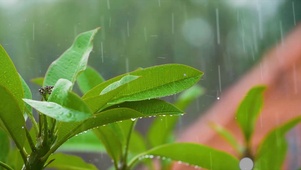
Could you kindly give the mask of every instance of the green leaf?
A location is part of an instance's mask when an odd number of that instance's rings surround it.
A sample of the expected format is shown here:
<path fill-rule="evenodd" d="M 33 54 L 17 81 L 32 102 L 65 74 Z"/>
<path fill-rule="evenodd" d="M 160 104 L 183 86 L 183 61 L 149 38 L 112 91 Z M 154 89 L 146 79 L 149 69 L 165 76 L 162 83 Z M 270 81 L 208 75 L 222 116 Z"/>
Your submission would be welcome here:
<path fill-rule="evenodd" d="M 105 152 L 105 148 L 104 147 L 101 143 L 100 141 L 93 132 L 94 131 L 87 131 L 87 132 L 80 134 L 66 141 L 58 150 L 62 152 L 79 152 L 98 153 L 103 153 Z"/>
<path fill-rule="evenodd" d="M 131 133 L 130 130 L 133 122 L 131 120 L 129 121 L 125 121 L 112 124 L 109 125 L 104 127 L 100 127 L 94 130 L 94 131 L 100 139 L 105 146 L 109 155 L 110 155 L 115 162 L 119 162 L 123 153 L 123 150 L 127 149 L 125 147 L 127 140 L 128 134 Z M 152 99 L 154 100 L 149 100 L 133 102 L 126 102 L 121 104 L 115 105 L 107 109 L 118 108 L 129 108 L 142 113 L 154 113 L 161 114 L 165 113 L 171 115 L 175 114 L 176 115 L 181 113 L 183 112 L 176 108 L 172 105 L 164 101 L 156 99 Z M 134 148 L 132 144 L 129 149 Z"/>
<path fill-rule="evenodd" d="M 43 86 L 48 86 L 53 85 L 61 78 L 67 79 L 74 83 L 78 74 L 86 69 L 86 67 L 88 60 L 89 54 L 92 50 L 93 46 L 92 41 L 99 28 L 83 33 L 82 33 L 76 37 L 75 41 L 74 41 L 72 46 L 66 51 L 56 60 L 51 64 L 46 73 L 44 82 Z"/>
<path fill-rule="evenodd" d="M 59 121 L 66 122 L 78 122 L 87 119 L 92 116 L 92 114 L 90 110 L 82 100 L 75 94 L 71 92 L 68 92 L 68 98 L 66 102 L 63 106 L 59 104 L 52 102 L 42 101 L 38 101 L 27 99 L 23 99 L 25 102 L 40 112 Z"/>
<path fill-rule="evenodd" d="M 249 90 L 249 91 L 239 106 L 237 112 L 236 110 L 236 115 L 237 121 L 241 128 L 244 134 L 245 140 L 248 144 L 249 142 L 254 129 L 255 124 L 257 117 L 259 114 L 263 105 L 263 93 L 266 88 L 265 86 L 256 86 Z"/>
<path fill-rule="evenodd" d="M 131 102 L 126 102 L 109 107 L 108 109 L 115 108 L 124 107 L 136 110 L 136 111 L 149 114 L 150 113 L 156 115 L 164 115 L 164 116 L 168 115 L 172 116 L 176 115 L 183 114 L 183 111 L 180 110 L 173 105 L 169 103 L 159 99 L 150 99 L 152 100 L 147 100 Z"/>
<path fill-rule="evenodd" d="M 98 128 L 93 130 L 93 131 L 96 135 L 101 141 L 105 148 L 109 156 L 111 157 L 115 164 L 119 162 L 122 156 L 123 150 L 122 146 L 122 142 L 119 137 L 116 131 L 109 125 L 107 126 L 102 126 Z"/>
<path fill-rule="evenodd" d="M 92 67 L 88 66 L 83 72 L 81 72 L 77 78 L 77 83 L 79 87 L 79 88 L 83 94 L 84 94 L 97 85 L 103 82 L 104 82 L 104 78 L 94 69 Z"/>
<path fill-rule="evenodd" d="M 55 150 L 63 143 L 70 138 L 78 134 L 97 127 L 116 122 L 124 120 L 139 118 L 146 117 L 162 115 L 167 115 L 171 114 L 174 115 L 179 114 L 179 110 L 175 108 L 170 112 L 170 106 L 166 104 L 162 104 L 163 101 L 157 100 L 155 101 L 149 100 L 148 103 L 153 105 L 154 108 L 158 105 L 165 106 L 159 110 L 160 108 L 154 109 L 147 109 L 149 108 L 142 109 L 140 105 L 141 103 L 146 101 L 140 101 L 139 104 L 130 104 L 126 103 L 119 106 L 126 106 L 131 107 L 134 109 L 128 108 L 118 107 L 103 111 L 93 115 L 94 116 L 82 122 L 68 123 L 66 122 L 61 124 L 57 134 L 58 138 L 57 142 L 53 150 Z M 142 111 L 144 112 L 139 112 L 138 110 Z"/>
<path fill-rule="evenodd" d="M 3 162 L 7 162 L 7 158 L 9 153 L 10 147 L 10 142 L 9 137 L 1 127 L 0 130 L 0 151 L 1 149 L 0 156 L 0 161 Z"/>
<path fill-rule="evenodd" d="M 0 119 L 2 123 L 3 128 L 6 130 L 14 141 L 16 145 L 19 149 L 23 149 L 23 145 L 26 137 L 25 134 L 25 122 L 23 116 L 23 112 L 18 104 L 18 103 L 16 99 L 10 91 L 4 87 L 0 85 Z"/>
<path fill-rule="evenodd" d="M 128 75 L 127 75 L 123 77 L 119 80 L 109 85 L 101 91 L 100 95 L 103 95 L 118 88 L 119 87 L 120 87 L 127 84 L 132 81 L 138 79 L 136 78 L 140 78 L 138 76 Z"/>
<path fill-rule="evenodd" d="M 125 75 L 124 77 L 120 77 L 120 79 L 110 84 L 101 91 L 100 90 L 99 94 L 93 97 L 88 98 L 84 98 L 84 100 L 90 108 L 92 111 L 94 113 L 98 111 L 102 108 L 107 105 L 107 103 L 111 100 L 117 95 L 125 88 L 128 87 L 128 83 L 129 83 L 132 81 L 136 81 L 138 77 L 136 76 Z M 103 94 L 100 95 L 100 93 L 104 93 Z M 104 89 L 104 92 L 103 91 Z"/>
<path fill-rule="evenodd" d="M 169 159 L 180 162 L 195 166 L 201 167 L 206 169 L 215 170 L 239 170 L 239 161 L 233 156 L 221 151 L 202 145 L 190 143 L 174 143 L 170 144 L 167 144 L 156 147 L 136 156 L 129 164 L 130 167 L 134 165 L 136 162 L 145 158 L 152 158 L 154 157 L 164 159 Z"/>
<path fill-rule="evenodd" d="M 55 160 L 46 167 L 50 168 L 54 168 L 60 170 L 72 169 L 73 170 L 97 170 L 97 168 L 92 164 L 87 163 L 82 160 L 83 159 L 77 156 L 69 155 L 61 153 L 55 153 L 50 156 L 48 160 Z"/>
<path fill-rule="evenodd" d="M 50 95 L 49 96 L 48 101 L 50 102 L 54 102 L 58 104 L 63 105 L 68 101 L 68 96 L 70 89 L 71 91 L 72 86 L 72 82 L 66 79 L 59 79 L 54 86 L 52 91 Z"/>
<path fill-rule="evenodd" d="M 20 80 L 21 78 L 22 85 L 24 92 L 24 98 L 31 99 L 32 99 L 32 95 L 31 91 L 29 87 L 25 81 L 21 76 L 20 74 Z M 30 112 L 28 113 L 32 115 L 32 108 L 28 105 L 26 104 L 25 106 L 27 110 L 28 111 Z"/>
<path fill-rule="evenodd" d="M 254 170 L 271 169 L 276 170 L 280 170 L 285 158 L 286 153 L 287 149 L 287 142 L 285 136 L 286 133 L 291 129 L 301 122 L 301 118 L 300 116 L 298 117 L 293 119 L 274 129 L 270 132 L 268 134 L 264 139 L 260 145 L 256 155 L 255 166 Z"/>
<path fill-rule="evenodd" d="M 0 62 L 1 60 L 0 69 L 0 86 L 2 86 L 6 88 L 11 94 L 15 99 L 18 105 L 22 112 L 20 113 L 23 113 L 24 105 L 22 98 L 24 97 L 24 93 L 19 75 L 13 63 L 3 47 L 0 44 Z"/>
<path fill-rule="evenodd" d="M 30 80 L 30 81 L 35 84 L 42 87 L 43 86 L 44 78 L 45 77 L 39 77 L 35 78 Z"/>
<path fill-rule="evenodd" d="M 241 155 L 242 155 L 244 151 L 244 147 L 237 141 L 230 131 L 229 131 L 221 126 L 217 124 L 212 122 L 210 125 L 210 127 L 214 130 L 223 138 L 236 150 L 236 152 L 240 154 Z"/>
<path fill-rule="evenodd" d="M 115 104 L 127 101 L 136 101 L 157 98 L 170 95 L 175 94 L 188 88 L 195 84 L 202 77 L 203 73 L 191 67 L 179 64 L 165 64 L 167 65 L 162 65 L 151 67 L 144 69 L 140 69 L 127 74 L 141 77 L 135 81 L 133 81 L 114 97 L 114 100 L 110 100 L 110 104 Z M 120 79 L 124 75 L 122 75 L 104 82 L 92 89 L 83 96 L 84 99 L 93 97 L 98 96 L 100 92 L 110 84 Z"/>
<path fill-rule="evenodd" d="M 81 121 L 86 119 L 93 115 L 92 114 L 92 113 L 88 106 L 84 103 L 80 97 L 70 91 L 72 87 L 72 82 L 66 79 L 59 79 L 54 86 L 53 90 L 48 99 L 48 101 L 38 101 L 26 99 L 23 99 L 25 102 L 40 112 L 48 116 L 60 121 L 67 122 L 72 122 Z"/>
<path fill-rule="evenodd" d="M 152 123 L 147 133 L 147 138 L 149 143 L 151 147 L 154 147 L 163 144 L 168 143 L 168 141 L 171 137 L 175 126 L 178 121 L 179 116 L 173 116 L 171 117 L 157 117 Z M 175 101 L 175 106 L 180 109 L 184 110 L 189 104 L 197 98 L 204 93 L 204 91 L 200 86 L 196 85 L 181 93 L 176 102 Z"/>

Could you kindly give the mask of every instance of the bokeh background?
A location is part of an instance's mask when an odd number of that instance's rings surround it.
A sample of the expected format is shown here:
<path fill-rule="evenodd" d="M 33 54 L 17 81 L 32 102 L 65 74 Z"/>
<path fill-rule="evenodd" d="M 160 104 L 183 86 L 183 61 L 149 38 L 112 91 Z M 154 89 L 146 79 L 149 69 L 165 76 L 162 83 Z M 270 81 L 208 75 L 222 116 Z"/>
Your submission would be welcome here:
<path fill-rule="evenodd" d="M 295 0 L 165 0 L 25 0 L 0 0 L 0 42 L 8 52 L 20 73 L 30 86 L 36 98 L 38 98 L 38 87 L 30 83 L 30 79 L 43 76 L 51 62 L 57 58 L 70 46 L 76 35 L 82 32 L 101 27 L 100 31 L 95 38 L 94 48 L 90 56 L 89 64 L 96 69 L 107 79 L 122 73 L 133 70 L 139 67 L 145 67 L 167 63 L 180 63 L 189 65 L 203 71 L 205 74 L 199 84 L 206 90 L 205 94 L 192 104 L 180 122 L 183 128 L 208 108 L 213 102 L 217 100 L 226 88 L 232 84 L 262 57 L 264 53 L 278 42 L 301 21 L 301 0 Z"/>

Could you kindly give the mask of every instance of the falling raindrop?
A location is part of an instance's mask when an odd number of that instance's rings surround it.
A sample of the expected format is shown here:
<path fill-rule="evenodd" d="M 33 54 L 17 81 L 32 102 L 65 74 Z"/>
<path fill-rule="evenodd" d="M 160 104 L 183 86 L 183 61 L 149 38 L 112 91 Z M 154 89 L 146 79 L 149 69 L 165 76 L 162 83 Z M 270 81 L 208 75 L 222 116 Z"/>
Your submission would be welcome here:
<path fill-rule="evenodd" d="M 33 29 L 32 27 L 33 31 L 32 29 L 32 34 L 33 38 L 32 36 L 34 42 L 35 38 L 35 24 L 33 22 Z"/>
<path fill-rule="evenodd" d="M 260 6 L 258 1 L 257 0 L 256 5 L 258 17 L 258 25 L 259 29 L 260 39 L 264 38 L 263 37 L 262 21 L 262 19 L 261 6 Z"/>
<path fill-rule="evenodd" d="M 102 64 L 104 61 L 104 57 L 103 46 L 103 42 L 101 42 L 101 54 Z"/>
<path fill-rule="evenodd" d="M 147 41 L 147 31 L 145 26 L 144 28 L 144 37 L 146 43 Z"/>
<path fill-rule="evenodd" d="M 171 31 L 173 35 L 174 33 L 174 13 L 172 13 L 171 18 Z"/>
<path fill-rule="evenodd" d="M 294 25 L 296 25 L 296 21 L 295 10 L 294 2 L 293 0 L 292 5 L 293 15 Z"/>
<path fill-rule="evenodd" d="M 158 0 L 158 6 L 161 7 L 161 0 Z"/>
<path fill-rule="evenodd" d="M 280 32 L 281 38 L 281 45 L 283 45 L 283 30 L 282 21 L 279 21 Z"/>
<path fill-rule="evenodd" d="M 109 19 L 109 26 L 111 29 L 112 20 L 110 16 Z"/>
<path fill-rule="evenodd" d="M 110 0 L 107 0 L 107 7 L 110 11 Z"/>
<path fill-rule="evenodd" d="M 219 87 L 219 92 L 223 91 L 222 90 L 221 85 L 221 76 L 220 69 L 220 65 L 218 65 L 218 73 Z"/>
<path fill-rule="evenodd" d="M 126 66 L 126 72 L 129 72 L 129 59 L 127 57 L 125 62 Z"/>
<path fill-rule="evenodd" d="M 127 35 L 129 38 L 130 34 L 129 21 L 128 22 L 127 20 Z"/>
<path fill-rule="evenodd" d="M 258 48 L 257 37 L 256 39 L 257 35 L 256 37 L 257 34 L 256 29 L 253 25 L 252 29 L 253 33 L 253 37 L 254 47 L 255 52 L 258 52 Z M 254 60 L 254 59 L 253 58 L 253 60 Z"/>
<path fill-rule="evenodd" d="M 220 28 L 219 23 L 219 11 L 217 7 L 216 10 L 216 20 L 217 34 L 217 43 L 220 44 L 220 29 L 219 26 Z"/>

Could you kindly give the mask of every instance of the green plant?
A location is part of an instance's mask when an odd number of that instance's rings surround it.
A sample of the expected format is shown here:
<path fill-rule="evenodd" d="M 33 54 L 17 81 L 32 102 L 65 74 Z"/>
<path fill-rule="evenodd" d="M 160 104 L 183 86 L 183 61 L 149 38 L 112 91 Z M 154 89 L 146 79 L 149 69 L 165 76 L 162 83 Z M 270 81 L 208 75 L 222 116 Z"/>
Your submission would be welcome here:
<path fill-rule="evenodd" d="M 189 163 L 198 166 L 204 166 L 197 159 L 203 149 L 212 150 L 203 146 L 185 143 L 179 144 L 168 144 L 145 150 L 135 150 L 131 142 L 140 138 L 134 130 L 136 120 L 145 117 L 182 115 L 182 111 L 173 105 L 157 98 L 175 94 L 193 86 L 201 77 L 203 73 L 188 66 L 177 64 L 166 64 L 143 69 L 143 68 L 104 81 L 98 73 L 90 67 L 87 67 L 88 57 L 92 49 L 92 41 L 98 29 L 95 29 L 81 34 L 76 38 L 72 46 L 50 65 L 44 77 L 32 80 L 43 87 L 39 91 L 41 95 L 41 100 L 32 100 L 31 91 L 16 69 L 4 48 L 0 45 L 0 58 L 1 62 L 0 75 L 0 134 L 1 140 L 0 165 L 1 169 L 43 169 L 47 167 L 62 169 L 71 169 L 76 167 L 83 169 L 97 169 L 94 165 L 86 163 L 78 157 L 61 153 L 54 153 L 58 148 L 71 138 L 92 129 L 94 134 L 101 140 L 103 145 L 113 160 L 115 169 L 121 170 L 130 169 L 144 158 L 152 156 L 159 156 Z M 212 155 L 237 163 L 233 157 L 221 152 L 213 150 Z M 72 91 L 75 81 L 84 94 L 81 97 Z M 32 107 L 36 110 L 38 119 L 34 116 Z M 183 157 L 183 151 L 189 151 L 187 156 Z M 14 141 L 14 146 L 10 146 L 10 138 Z"/>
<path fill-rule="evenodd" d="M 236 151 L 239 159 L 245 157 L 251 158 L 254 162 L 254 170 L 263 170 L 267 169 L 280 170 L 282 165 L 284 161 L 287 148 L 287 142 L 285 136 L 286 133 L 295 126 L 301 121 L 301 115 L 273 129 L 265 136 L 255 154 L 252 152 L 250 143 L 254 130 L 255 124 L 260 113 L 261 109 L 263 105 L 263 93 L 266 88 L 265 86 L 256 86 L 249 90 L 249 91 L 241 102 L 238 108 L 235 116 L 237 121 L 244 136 L 244 143 L 240 144 L 229 131 L 222 127 L 216 124 L 212 124 L 212 128 L 228 142 Z"/>

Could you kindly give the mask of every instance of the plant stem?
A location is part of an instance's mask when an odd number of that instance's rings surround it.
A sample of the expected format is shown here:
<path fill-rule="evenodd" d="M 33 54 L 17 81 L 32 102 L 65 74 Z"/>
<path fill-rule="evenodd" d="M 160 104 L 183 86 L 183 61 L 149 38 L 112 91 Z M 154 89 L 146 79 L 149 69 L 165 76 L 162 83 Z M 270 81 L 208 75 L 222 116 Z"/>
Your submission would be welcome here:
<path fill-rule="evenodd" d="M 121 166 L 122 165 L 120 168 L 122 169 L 120 170 L 126 170 L 128 169 L 127 160 L 129 146 L 131 137 L 131 135 L 135 127 L 137 120 L 133 120 L 135 121 L 132 121 L 128 135 L 126 140 L 125 151 L 123 158 L 121 161 L 122 161 L 121 164 L 122 162 Z"/>
<path fill-rule="evenodd" d="M 43 134 L 44 132 L 43 139 L 44 137 L 43 142 L 45 141 L 48 141 L 48 126 L 47 117 L 45 115 L 41 115 L 43 116 L 44 124 L 44 130 Z"/>
<path fill-rule="evenodd" d="M 41 137 L 42 133 L 43 121 L 42 120 L 43 118 L 41 113 L 37 114 L 39 115 L 39 129 L 38 133 L 37 138 Z"/>
<path fill-rule="evenodd" d="M 30 146 L 31 150 L 34 151 L 36 149 L 32 139 L 28 130 L 26 129 L 28 128 L 25 128 L 26 136 Z"/>
<path fill-rule="evenodd" d="M 16 146 L 19 148 L 19 151 L 23 160 L 24 163 L 26 163 L 27 159 L 27 155 L 25 150 L 23 150 L 25 149 L 20 146 Z"/>
<path fill-rule="evenodd" d="M 12 168 L 8 165 L 1 161 L 0 162 L 0 167 L 2 167 L 7 170 L 13 170 L 13 168 Z"/>

